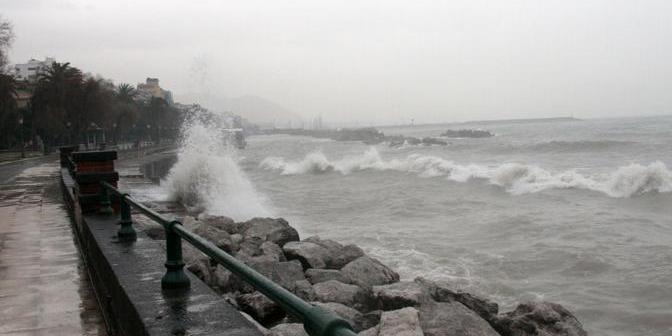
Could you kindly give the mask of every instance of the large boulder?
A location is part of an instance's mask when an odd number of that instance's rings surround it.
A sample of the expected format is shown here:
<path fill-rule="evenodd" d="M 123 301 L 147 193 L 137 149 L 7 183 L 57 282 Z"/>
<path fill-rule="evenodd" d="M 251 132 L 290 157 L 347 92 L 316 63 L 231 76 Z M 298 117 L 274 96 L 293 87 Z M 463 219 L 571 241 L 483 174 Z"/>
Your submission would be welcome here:
<path fill-rule="evenodd" d="M 467 308 L 459 302 L 438 302 L 430 301 L 422 304 L 419 309 L 420 323 L 425 336 L 431 336 L 500 336 L 487 322 L 474 312 Z"/>
<path fill-rule="evenodd" d="M 357 246 L 353 244 L 349 244 L 344 246 L 334 257 L 331 262 L 332 268 L 339 269 L 356 259 L 365 255 L 363 250 Z"/>
<path fill-rule="evenodd" d="M 387 311 L 382 313 L 378 334 L 381 335 L 408 336 L 424 336 L 423 331 L 421 327 L 418 312 L 415 308 L 409 307 L 392 311 Z"/>
<path fill-rule="evenodd" d="M 572 313 L 559 304 L 547 302 L 527 302 L 518 305 L 516 310 L 500 315 L 494 325 L 501 335 L 506 336 L 531 336 L 535 335 L 552 336 L 586 336 L 587 334 L 582 325 Z"/>
<path fill-rule="evenodd" d="M 362 330 L 368 329 L 376 325 L 380 322 L 381 313 L 380 311 L 376 311 L 364 314 L 357 310 L 340 303 L 334 302 L 310 302 L 314 305 L 332 313 L 340 317 L 348 322 L 355 332 L 364 331 Z"/>
<path fill-rule="evenodd" d="M 274 302 L 261 293 L 259 291 L 247 294 L 243 294 L 237 297 L 237 302 L 241 310 L 249 314 L 262 323 L 270 323 L 274 321 L 277 321 L 282 318 L 285 314 L 282 308 Z"/>
<path fill-rule="evenodd" d="M 238 246 L 234 244 L 229 233 L 223 230 L 218 229 L 209 225 L 205 223 L 201 223 L 193 228 L 193 232 L 198 235 L 208 240 L 224 251 L 231 254 L 234 253 L 238 250 Z"/>
<path fill-rule="evenodd" d="M 387 285 L 379 286 L 373 286 L 373 295 L 380 309 L 387 310 L 396 310 L 406 307 L 417 306 L 425 301 L 430 300 L 430 294 L 419 284 L 416 282 L 404 281 Z"/>
<path fill-rule="evenodd" d="M 360 332 L 356 335 L 361 336 L 378 336 L 379 334 L 379 326 L 375 326 Z"/>
<path fill-rule="evenodd" d="M 241 225 L 237 223 L 232 219 L 228 217 L 224 216 L 204 215 L 199 216 L 199 221 L 211 227 L 221 230 L 223 230 L 232 235 L 240 233 L 240 227 Z"/>
<path fill-rule="evenodd" d="M 186 268 L 203 281 L 208 285 L 212 284 L 212 271 L 210 265 L 210 258 L 189 244 L 183 244 L 182 248 L 183 260 L 185 263 Z"/>
<path fill-rule="evenodd" d="M 310 283 L 315 284 L 331 280 L 335 280 L 339 281 L 343 283 L 350 283 L 350 281 L 342 272 L 338 270 L 324 269 L 314 269 L 313 268 L 305 270 L 305 275 Z"/>
<path fill-rule="evenodd" d="M 285 324 L 280 324 L 271 328 L 271 335 L 276 336 L 309 336 L 305 330 L 303 324 L 297 323 L 283 323 Z"/>
<path fill-rule="evenodd" d="M 310 236 L 302 241 L 316 243 L 329 251 L 329 258 L 326 259 L 328 269 L 340 269 L 350 262 L 360 257 L 365 255 L 364 251 L 357 246 L 352 244 L 344 246 L 336 241 L 328 239 L 322 239 L 318 236 Z"/>
<path fill-rule="evenodd" d="M 298 280 L 300 281 L 295 281 L 293 289 L 291 291 L 296 295 L 306 301 L 315 301 L 316 297 L 315 291 L 311 283 L 306 280 Z"/>
<path fill-rule="evenodd" d="M 296 281 L 306 280 L 301 266 L 298 262 L 292 261 L 281 262 L 277 261 L 261 261 L 248 264 L 251 267 L 274 282 L 291 291 L 295 286 Z"/>
<path fill-rule="evenodd" d="M 268 241 L 264 242 L 260 245 L 261 254 L 267 256 L 268 256 L 274 260 L 279 261 L 286 261 L 286 258 L 281 247 L 275 243 Z"/>
<path fill-rule="evenodd" d="M 341 269 L 342 273 L 352 281 L 352 283 L 364 288 L 370 289 L 374 286 L 390 284 L 399 281 L 399 275 L 388 267 L 377 260 L 368 256 L 363 256 L 354 260 L 346 265 Z"/>
<path fill-rule="evenodd" d="M 305 269 L 312 268 L 325 269 L 330 255 L 327 249 L 315 243 L 302 241 L 300 242 L 296 242 L 292 241 L 287 243 L 283 246 L 283 250 L 287 259 L 292 260 L 299 260 Z"/>
<path fill-rule="evenodd" d="M 492 324 L 497 316 L 499 307 L 498 304 L 489 300 L 458 289 L 446 284 L 441 284 L 419 277 L 414 281 L 430 294 L 433 299 L 439 302 L 451 302 L 455 301 L 459 302 L 476 313 L 487 321 Z"/>
<path fill-rule="evenodd" d="M 343 304 L 334 302 L 312 302 L 310 303 L 336 315 L 348 322 L 355 332 L 356 332 L 366 329 L 362 328 L 363 314 L 356 310 Z"/>
<path fill-rule="evenodd" d="M 372 297 L 370 292 L 355 285 L 345 284 L 335 280 L 331 280 L 313 285 L 317 301 L 324 302 L 337 302 L 359 310 L 363 310 L 368 311 L 373 305 Z"/>
<path fill-rule="evenodd" d="M 241 227 L 242 233 L 245 238 L 254 237 L 258 237 L 265 241 L 270 241 L 275 243 L 282 247 L 288 242 L 293 241 L 299 241 L 299 235 L 297 231 L 289 225 L 287 221 L 281 218 L 254 218 L 246 222 L 242 223 Z"/>

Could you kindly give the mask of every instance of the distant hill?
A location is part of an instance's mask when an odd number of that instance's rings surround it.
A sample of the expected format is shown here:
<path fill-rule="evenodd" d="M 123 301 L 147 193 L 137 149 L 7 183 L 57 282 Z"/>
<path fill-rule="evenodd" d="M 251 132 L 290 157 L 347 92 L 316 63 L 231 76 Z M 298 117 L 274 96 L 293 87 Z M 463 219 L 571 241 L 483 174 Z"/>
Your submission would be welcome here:
<path fill-rule="evenodd" d="M 258 96 L 250 95 L 241 96 L 229 99 L 226 104 L 227 108 L 252 122 L 259 123 L 270 123 L 285 124 L 290 122 L 295 123 L 300 121 L 301 117 L 282 106 L 274 102 Z"/>
<path fill-rule="evenodd" d="M 264 126 L 271 126 L 274 124 L 280 127 L 288 127 L 290 123 L 295 127 L 301 123 L 302 118 L 298 115 L 281 105 L 265 98 L 253 95 L 245 95 L 231 98 L 211 95 L 206 96 L 195 94 L 189 94 L 177 97 L 178 101 L 195 102 L 209 109 L 219 111 L 229 111 L 246 119 L 251 122 Z"/>

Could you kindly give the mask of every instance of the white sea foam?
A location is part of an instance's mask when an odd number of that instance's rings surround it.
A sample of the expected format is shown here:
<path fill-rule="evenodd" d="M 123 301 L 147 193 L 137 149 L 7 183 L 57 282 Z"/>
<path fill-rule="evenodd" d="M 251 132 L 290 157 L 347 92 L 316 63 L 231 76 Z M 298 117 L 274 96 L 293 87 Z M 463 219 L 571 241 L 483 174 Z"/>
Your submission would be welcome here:
<path fill-rule="evenodd" d="M 466 182 L 473 179 L 481 179 L 502 187 L 510 193 L 516 195 L 538 192 L 549 189 L 577 188 L 601 192 L 612 197 L 630 197 L 655 192 L 663 193 L 672 192 L 672 172 L 661 162 L 655 162 L 648 165 L 632 164 L 619 168 L 610 174 L 585 175 L 572 170 L 555 173 L 536 166 L 516 163 L 508 163 L 490 166 L 473 164 L 463 165 L 439 157 L 413 154 L 401 159 L 384 160 L 373 146 L 362 155 L 346 157 L 339 160 L 330 160 L 321 152 L 312 152 L 299 161 L 289 161 L 280 157 L 268 157 L 259 164 L 262 168 L 279 171 L 284 175 L 294 175 L 312 173 L 338 172 L 344 174 L 365 170 L 394 171 L 413 173 L 421 177 L 444 177 L 455 182 Z"/>
<path fill-rule="evenodd" d="M 175 165 L 171 169 L 166 179 L 162 183 L 167 189 L 172 199 L 210 214 L 228 216 L 236 220 L 245 220 L 253 217 L 270 215 L 265 200 L 256 191 L 244 172 L 240 168 L 238 164 L 238 157 L 236 149 L 223 139 L 221 129 L 228 125 L 222 125 L 214 118 L 207 121 L 193 120 L 185 123 L 182 130 L 182 138 Z"/>

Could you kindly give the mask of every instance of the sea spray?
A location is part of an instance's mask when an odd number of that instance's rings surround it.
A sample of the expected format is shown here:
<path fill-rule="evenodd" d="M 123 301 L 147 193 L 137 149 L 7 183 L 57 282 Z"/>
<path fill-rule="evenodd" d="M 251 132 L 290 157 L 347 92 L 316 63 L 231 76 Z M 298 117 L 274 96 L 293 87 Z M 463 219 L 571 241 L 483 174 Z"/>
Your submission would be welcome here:
<path fill-rule="evenodd" d="M 271 170 L 278 170 L 284 175 L 294 175 L 312 173 L 338 172 L 345 175 L 353 172 L 365 170 L 394 171 L 416 174 L 421 177 L 442 177 L 457 182 L 466 182 L 473 179 L 480 179 L 501 187 L 511 194 L 518 195 L 538 192 L 549 189 L 566 189 L 570 188 L 597 191 L 612 197 L 625 198 L 650 193 L 665 193 L 672 192 L 672 172 L 661 162 L 654 162 L 648 165 L 632 164 L 620 168 L 609 174 L 584 175 L 574 170 L 570 170 L 557 173 L 549 171 L 537 166 L 518 163 L 507 163 L 496 165 L 459 164 L 441 157 L 413 154 L 401 159 L 384 160 L 374 146 L 361 155 L 345 157 L 339 160 L 330 160 L 321 152 L 310 153 L 298 161 L 290 161 L 280 157 L 269 157 L 260 162 L 260 167 Z"/>
<path fill-rule="evenodd" d="M 166 178 L 162 183 L 168 191 L 171 199 L 178 201 L 195 211 L 215 215 L 225 215 L 237 220 L 246 220 L 253 217 L 266 216 L 270 215 L 265 201 L 255 189 L 250 181 L 238 165 L 239 157 L 237 151 L 227 138 L 226 134 L 223 130 L 229 126 L 225 118 L 210 117 L 206 119 L 194 118 L 184 123 L 182 130 L 180 146 L 177 155 L 177 161 L 170 171 Z"/>

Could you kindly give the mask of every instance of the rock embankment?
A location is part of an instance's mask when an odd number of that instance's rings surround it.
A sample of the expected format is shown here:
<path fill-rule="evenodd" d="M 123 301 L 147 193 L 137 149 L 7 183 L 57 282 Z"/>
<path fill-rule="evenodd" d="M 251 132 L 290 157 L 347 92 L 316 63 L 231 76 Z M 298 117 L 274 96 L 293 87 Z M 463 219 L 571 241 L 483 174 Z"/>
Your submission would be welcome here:
<path fill-rule="evenodd" d="M 303 299 L 334 313 L 349 322 L 360 335 L 375 336 L 400 336 L 423 335 L 432 336 L 455 335 L 509 336 L 556 335 L 578 336 L 586 335 L 581 324 L 568 310 L 557 304 L 546 302 L 529 302 L 521 304 L 512 312 L 500 313 L 497 303 L 447 285 L 421 278 L 410 281 L 401 281 L 397 273 L 355 245 L 343 245 L 335 241 L 314 236 L 301 240 L 297 231 L 281 218 L 255 218 L 239 224 L 226 217 L 208 217 L 197 219 L 188 216 L 182 223 L 187 227 Z M 306 335 L 302 325 L 288 315 L 275 303 L 190 245 L 183 244 L 184 258 L 188 269 L 224 296 L 258 327 L 263 334 L 274 336 Z M 163 239 L 155 229 L 147 228 L 148 234 L 157 239 Z"/>

